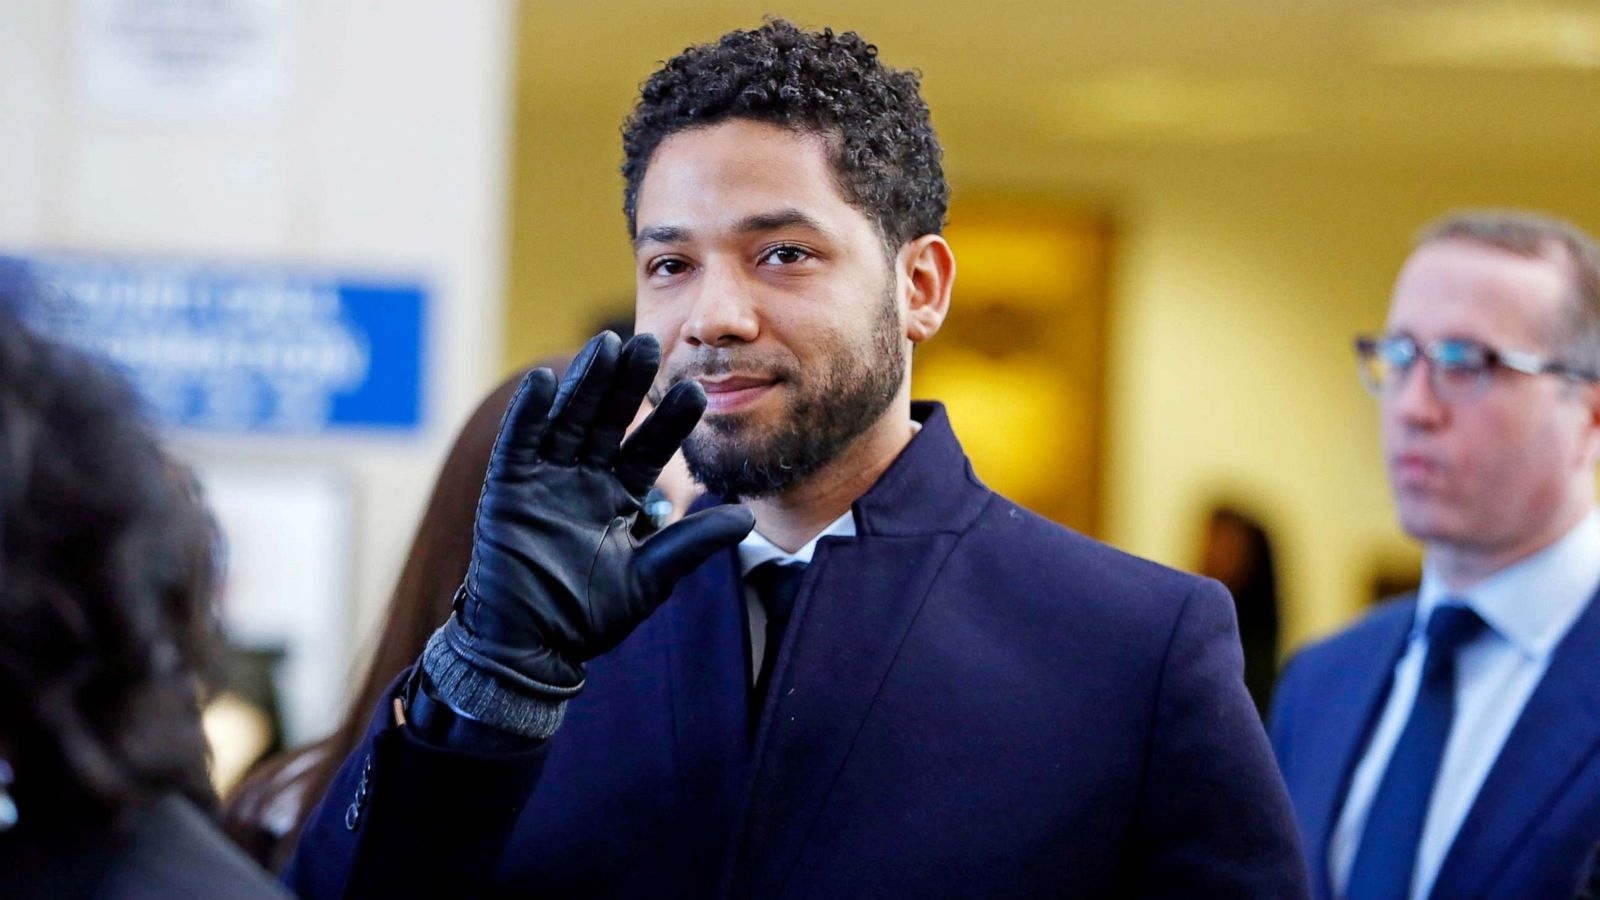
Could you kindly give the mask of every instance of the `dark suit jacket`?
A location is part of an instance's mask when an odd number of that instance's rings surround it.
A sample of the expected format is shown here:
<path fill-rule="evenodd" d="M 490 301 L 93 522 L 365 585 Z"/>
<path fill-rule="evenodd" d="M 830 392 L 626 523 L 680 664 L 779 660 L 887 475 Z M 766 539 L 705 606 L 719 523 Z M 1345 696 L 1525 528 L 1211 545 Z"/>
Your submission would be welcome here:
<path fill-rule="evenodd" d="M 1600 606 L 1593 599 L 1555 650 L 1551 662 L 1490 771 L 1442 864 L 1433 897 L 1572 898 L 1600 830 Z M 1326 856 L 1348 786 L 1387 697 L 1394 667 L 1403 653 L 1415 614 L 1415 597 L 1387 602 L 1344 633 L 1304 650 L 1291 662 L 1278 689 L 1271 724 L 1273 744 L 1292 797 L 1317 898 L 1331 896 Z"/>
<path fill-rule="evenodd" d="M 471 894 L 491 870 L 498 890 L 521 896 L 756 897 L 1136 896 L 1278 898 L 1303 897 L 1305 878 L 1286 795 L 1241 676 L 1241 657 L 1230 600 L 1221 586 L 1121 554 L 1019 509 L 978 483 L 938 406 L 917 404 L 924 429 L 855 508 L 857 538 L 821 540 L 778 657 L 769 702 L 751 746 L 746 721 L 746 627 L 735 552 L 722 553 L 680 583 L 672 599 L 615 651 L 595 663 L 560 732 L 536 753 L 477 759 L 423 745 L 384 708 L 317 811 L 286 877 L 305 897 L 378 896 L 407 889 Z M 370 798 L 351 810 L 359 779 L 370 760 Z"/>
<path fill-rule="evenodd" d="M 176 795 L 167 795 L 129 811 L 124 821 L 114 828 L 78 830 L 69 836 L 42 837 L 9 833 L 0 835 L 0 895 L 12 900 L 125 900 L 288 900 L 288 894 L 221 835 L 220 831 L 194 804 Z M 19 830 L 27 827 L 26 810 Z"/>

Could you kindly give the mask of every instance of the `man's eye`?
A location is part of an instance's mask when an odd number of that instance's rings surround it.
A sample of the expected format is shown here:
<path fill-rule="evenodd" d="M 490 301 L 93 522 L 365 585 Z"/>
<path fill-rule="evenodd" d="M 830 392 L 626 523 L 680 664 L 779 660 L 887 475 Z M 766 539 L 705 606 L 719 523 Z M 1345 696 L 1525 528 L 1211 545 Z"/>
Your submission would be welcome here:
<path fill-rule="evenodd" d="M 1380 354 L 1387 364 L 1397 369 L 1405 369 L 1415 362 L 1418 354 L 1414 345 L 1392 343 L 1385 346 L 1380 347 Z"/>
<path fill-rule="evenodd" d="M 666 258 L 651 263 L 647 268 L 648 274 L 670 276 L 682 273 L 687 270 L 687 266 L 682 260 L 674 258 Z"/>
<path fill-rule="evenodd" d="M 796 264 L 810 258 L 810 254 L 802 248 L 790 245 L 784 245 L 773 248 L 767 252 L 763 258 L 763 262 L 784 266 Z"/>
<path fill-rule="evenodd" d="M 1486 364 L 1487 352 L 1481 347 L 1473 344 L 1449 342 L 1440 346 L 1437 359 L 1442 366 L 1450 369 L 1467 370 L 1476 370 L 1484 368 Z"/>

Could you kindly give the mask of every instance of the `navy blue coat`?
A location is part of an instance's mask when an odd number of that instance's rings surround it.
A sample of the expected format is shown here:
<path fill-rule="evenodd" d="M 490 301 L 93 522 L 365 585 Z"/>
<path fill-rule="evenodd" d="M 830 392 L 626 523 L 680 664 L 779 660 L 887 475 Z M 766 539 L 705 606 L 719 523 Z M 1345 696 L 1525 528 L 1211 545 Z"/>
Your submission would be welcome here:
<path fill-rule="evenodd" d="M 1555 649 L 1549 666 L 1501 750 L 1443 861 L 1433 892 L 1435 897 L 1516 898 L 1572 898 L 1600 833 L 1600 604 L 1595 598 Z M 1403 653 L 1415 615 L 1415 597 L 1387 602 L 1345 632 L 1300 652 L 1290 664 L 1276 693 L 1271 725 L 1273 743 L 1293 800 L 1316 898 L 1331 897 L 1327 860 L 1331 840 L 1351 778 L 1386 702 L 1394 667 Z"/>
<path fill-rule="evenodd" d="M 821 540 L 776 662 L 771 697 L 751 745 L 746 719 L 747 629 L 735 552 L 721 553 L 680 583 L 672 599 L 614 652 L 595 662 L 559 733 L 534 753 L 479 758 L 427 747 L 382 709 L 314 816 L 287 879 L 305 897 L 423 894 L 610 897 L 1156 897 L 1295 898 L 1305 894 L 1305 877 L 1288 800 L 1242 678 L 1242 663 L 1231 602 L 1221 586 L 1125 555 L 1022 510 L 977 482 L 938 405 L 916 404 L 923 430 L 854 509 L 858 536 Z M 363 771 L 370 787 L 356 804 Z"/>

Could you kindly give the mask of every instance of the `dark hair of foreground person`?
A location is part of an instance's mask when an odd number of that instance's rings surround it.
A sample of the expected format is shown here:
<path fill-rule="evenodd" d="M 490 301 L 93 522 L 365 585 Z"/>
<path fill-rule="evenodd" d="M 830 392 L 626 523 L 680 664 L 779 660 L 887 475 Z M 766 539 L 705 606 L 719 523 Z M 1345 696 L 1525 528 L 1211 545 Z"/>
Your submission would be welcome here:
<path fill-rule="evenodd" d="M 212 646 L 216 532 L 190 473 L 167 458 L 147 424 L 138 415 L 139 403 L 126 382 L 98 361 L 29 332 L 14 312 L 28 295 L 0 289 L 0 761 L 0 882 L 7 897 L 172 896 L 277 897 L 281 891 L 224 840 L 209 819 L 216 808 L 199 716 L 202 676 Z"/>

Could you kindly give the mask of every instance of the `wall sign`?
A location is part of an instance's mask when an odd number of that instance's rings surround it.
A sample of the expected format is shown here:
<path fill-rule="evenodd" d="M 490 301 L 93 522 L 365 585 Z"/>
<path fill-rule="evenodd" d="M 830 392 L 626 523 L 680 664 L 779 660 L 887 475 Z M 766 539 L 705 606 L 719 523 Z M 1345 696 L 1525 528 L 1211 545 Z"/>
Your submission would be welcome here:
<path fill-rule="evenodd" d="M 412 432 L 421 427 L 426 288 L 414 280 L 339 276 L 291 270 L 63 254 L 0 258 L 0 265 L 34 284 L 23 314 L 41 332 L 107 357 L 130 377 L 162 425 L 201 431 L 304 434 L 353 429 Z"/>
<path fill-rule="evenodd" d="M 291 93 L 295 13 L 293 0 L 75 0 L 75 59 L 80 94 L 89 107 L 105 112 L 151 118 L 191 118 L 197 115 L 232 119 L 281 115 Z"/>

